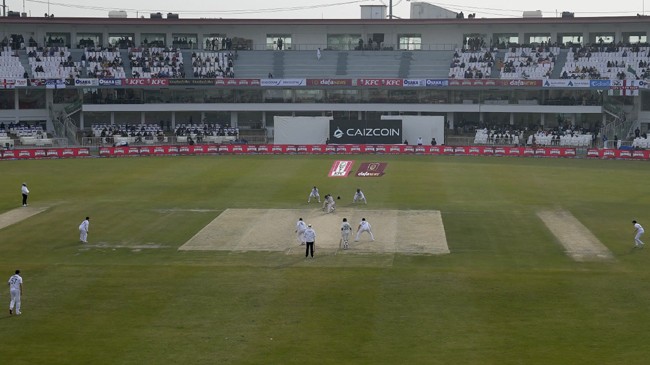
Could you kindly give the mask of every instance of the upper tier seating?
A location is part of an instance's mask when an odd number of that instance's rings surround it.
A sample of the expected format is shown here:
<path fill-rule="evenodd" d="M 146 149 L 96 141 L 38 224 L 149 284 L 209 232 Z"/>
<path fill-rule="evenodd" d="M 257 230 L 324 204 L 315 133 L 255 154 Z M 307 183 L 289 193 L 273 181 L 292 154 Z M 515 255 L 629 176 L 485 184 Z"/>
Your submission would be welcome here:
<path fill-rule="evenodd" d="M 132 70 L 132 77 L 139 78 L 185 78 L 183 59 L 183 54 L 175 48 L 164 48 L 152 47 L 141 49 L 131 49 L 129 53 L 129 59 Z"/>
<path fill-rule="evenodd" d="M 43 48 L 27 47 L 27 52 L 29 63 L 31 67 L 33 77 L 38 78 L 75 78 L 79 76 L 81 64 L 80 62 L 74 62 L 67 47 L 49 47 Z"/>
<path fill-rule="evenodd" d="M 24 76 L 25 70 L 18 57 L 9 47 L 4 47 L 0 52 L 0 78 L 23 78 Z"/>
<path fill-rule="evenodd" d="M 501 79 L 542 79 L 550 77 L 555 64 L 556 58 L 560 51 L 559 47 L 540 47 L 535 48 L 525 47 L 519 47 L 510 49 L 504 56 L 504 62 L 501 68 Z"/>
<path fill-rule="evenodd" d="M 628 46 L 610 46 L 593 46 L 580 48 L 576 47 L 570 49 L 567 55 L 567 60 L 562 70 L 561 78 L 586 79 L 615 79 L 622 80 L 626 79 L 631 80 L 642 79 L 650 77 L 650 47 Z"/>
<path fill-rule="evenodd" d="M 453 59 L 450 66 L 449 74 L 449 78 L 463 79 L 484 78 L 489 78 L 491 74 L 494 63 L 494 53 L 486 49 L 481 49 L 480 51 L 472 52 L 464 50 L 456 49 Z"/>
<path fill-rule="evenodd" d="M 231 52 L 198 52 L 192 54 L 193 78 L 209 78 L 234 77 L 233 56 Z"/>
<path fill-rule="evenodd" d="M 118 49 L 109 48 L 105 49 L 96 49 L 90 48 L 85 50 L 81 62 L 82 66 L 86 65 L 87 72 L 89 77 L 98 78 L 126 78 L 122 60 Z"/>

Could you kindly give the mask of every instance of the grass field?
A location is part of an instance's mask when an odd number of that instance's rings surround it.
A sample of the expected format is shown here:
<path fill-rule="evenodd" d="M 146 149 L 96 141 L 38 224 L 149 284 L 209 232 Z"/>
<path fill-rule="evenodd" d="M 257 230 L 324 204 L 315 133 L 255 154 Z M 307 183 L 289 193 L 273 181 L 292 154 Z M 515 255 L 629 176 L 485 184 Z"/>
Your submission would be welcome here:
<path fill-rule="evenodd" d="M 0 279 L 6 281 L 17 267 L 24 275 L 23 315 L 9 317 L 7 285 L 0 292 L 0 362 L 8 364 L 647 364 L 650 353 L 647 342 L 650 325 L 650 249 L 634 250 L 632 218 L 650 228 L 648 186 L 650 171 L 646 162 L 559 159 L 397 156 L 209 156 L 189 157 L 12 161 L 0 162 L 0 214 L 20 207 L 20 183 L 27 182 L 31 191 L 30 205 L 49 209 L 0 231 Z M 361 255 L 323 255 L 312 260 L 276 252 L 178 251 L 180 247 L 227 208 L 304 209 L 311 185 L 343 197 L 339 205 L 348 209 L 355 187 L 364 189 L 369 205 L 354 209 L 441 210 L 450 255 L 365 254 Z M 561 210 L 569 212 L 612 252 L 613 259 L 600 262 L 575 262 L 536 214 L 543 210 Z M 380 178 L 327 178 L 333 160 L 344 158 L 359 162 L 387 161 L 386 175 Z M 89 248 L 79 244 L 77 227 L 86 215 L 91 216 Z"/>

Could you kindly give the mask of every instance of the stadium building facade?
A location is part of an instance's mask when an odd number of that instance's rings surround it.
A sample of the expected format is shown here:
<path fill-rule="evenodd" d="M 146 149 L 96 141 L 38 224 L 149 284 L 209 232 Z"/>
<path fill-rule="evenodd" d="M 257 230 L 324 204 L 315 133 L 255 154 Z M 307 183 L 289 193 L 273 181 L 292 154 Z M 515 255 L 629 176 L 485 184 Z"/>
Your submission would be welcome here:
<path fill-rule="evenodd" d="M 233 126 L 243 130 L 263 130 L 266 138 L 273 138 L 274 116 L 323 116 L 338 119 L 378 120 L 387 115 L 443 116 L 449 129 L 465 126 L 512 126 L 516 128 L 553 128 L 559 124 L 595 131 L 606 125 L 617 125 L 621 137 L 638 127 L 644 134 L 650 122 L 650 101 L 645 82 L 650 56 L 647 40 L 650 17 L 478 19 L 415 19 L 305 20 L 181 19 L 154 16 L 150 19 L 1 17 L 0 38 L 4 39 L 1 61 L 0 118 L 4 123 L 26 122 L 43 124 L 50 133 L 62 136 L 59 126 L 66 123 L 86 132 L 95 124 L 160 124 L 172 131 L 178 124 L 208 122 Z M 49 67 L 36 69 L 32 52 L 49 52 Z M 219 58 L 223 68 L 204 61 Z M 115 56 L 124 63 L 119 68 Z"/>

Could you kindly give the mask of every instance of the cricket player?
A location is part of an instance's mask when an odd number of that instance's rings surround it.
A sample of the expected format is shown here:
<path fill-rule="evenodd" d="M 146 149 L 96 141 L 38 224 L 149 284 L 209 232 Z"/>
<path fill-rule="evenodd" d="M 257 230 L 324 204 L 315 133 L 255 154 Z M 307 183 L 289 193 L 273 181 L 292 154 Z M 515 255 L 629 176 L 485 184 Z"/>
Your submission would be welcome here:
<path fill-rule="evenodd" d="M 365 205 L 367 202 L 364 193 L 360 190 L 362 189 L 357 189 L 353 199 L 353 203 L 359 202 L 363 201 Z"/>
<path fill-rule="evenodd" d="M 355 242 L 359 241 L 360 234 L 363 232 L 368 232 L 370 235 L 372 241 L 375 241 L 374 236 L 371 230 L 371 226 L 369 222 L 364 218 L 363 217 L 358 227 L 358 229 L 356 235 Z"/>
<path fill-rule="evenodd" d="M 330 194 L 326 194 L 324 197 L 322 209 L 325 212 L 327 212 L 328 205 L 329 199 Z"/>
<path fill-rule="evenodd" d="M 312 189 L 308 198 L 308 203 L 310 203 L 311 199 L 312 198 L 316 198 L 320 204 L 321 201 L 318 189 L 315 185 Z"/>
<path fill-rule="evenodd" d="M 297 233 L 297 238 L 300 243 L 300 245 L 305 245 L 305 239 L 304 234 L 307 228 L 306 224 L 303 220 L 303 218 L 299 218 L 299 219 L 296 224 L 296 228 L 295 232 Z"/>
<path fill-rule="evenodd" d="M 636 232 L 635 239 L 635 247 L 639 248 L 643 248 L 645 243 L 641 241 L 641 237 L 644 233 L 644 229 L 635 219 L 631 222 L 634 224 L 635 232 Z"/>
<path fill-rule="evenodd" d="M 86 217 L 84 221 L 80 224 L 79 228 L 80 234 L 80 241 L 83 243 L 87 243 L 87 238 L 89 227 L 89 217 Z"/>
<path fill-rule="evenodd" d="M 341 240 L 343 244 L 343 249 L 346 250 L 349 248 L 349 238 L 352 231 L 352 226 L 348 223 L 347 218 L 343 218 L 341 226 Z"/>
<path fill-rule="evenodd" d="M 330 194 L 328 194 L 326 200 L 326 213 L 332 213 L 334 212 L 336 208 L 336 204 L 334 199 L 332 195 Z"/>
<path fill-rule="evenodd" d="M 8 282 L 10 293 L 11 298 L 9 308 L 9 314 L 12 315 L 15 306 L 15 314 L 20 316 L 21 312 L 21 298 L 23 286 L 23 280 L 20 275 L 20 270 L 16 270 L 14 275 L 9 278 Z"/>
<path fill-rule="evenodd" d="M 27 202 L 29 193 L 30 193 L 28 188 L 27 187 L 26 183 L 23 183 L 21 188 L 22 198 L 22 206 L 25 207 L 28 205 Z"/>

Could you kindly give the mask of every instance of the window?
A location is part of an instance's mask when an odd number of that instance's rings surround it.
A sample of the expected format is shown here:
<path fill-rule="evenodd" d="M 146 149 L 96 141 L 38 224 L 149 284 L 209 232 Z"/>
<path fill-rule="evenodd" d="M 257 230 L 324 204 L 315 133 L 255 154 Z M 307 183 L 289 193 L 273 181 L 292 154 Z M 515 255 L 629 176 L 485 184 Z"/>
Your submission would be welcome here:
<path fill-rule="evenodd" d="M 612 43 L 616 40 L 615 39 L 614 33 L 591 33 L 590 35 L 590 39 L 591 43 L 601 44 L 599 43 L 607 44 Z"/>
<path fill-rule="evenodd" d="M 488 44 L 486 41 L 487 36 L 485 34 L 473 33 L 468 34 L 463 34 L 463 48 L 472 51 L 478 51 L 488 46 Z"/>
<path fill-rule="evenodd" d="M 624 32 L 622 35 L 624 41 L 628 43 L 633 44 L 647 43 L 647 37 L 645 32 Z"/>
<path fill-rule="evenodd" d="M 363 49 L 364 42 L 360 34 L 327 34 L 327 50 L 356 50 Z"/>
<path fill-rule="evenodd" d="M 100 46 L 102 45 L 102 33 L 77 33 L 77 42 L 78 48 L 82 48 Z"/>
<path fill-rule="evenodd" d="M 519 43 L 519 38 L 517 33 L 495 33 L 493 36 L 493 46 L 503 49 L 520 44 Z"/>
<path fill-rule="evenodd" d="M 577 45 L 582 45 L 583 37 L 581 33 L 566 33 L 564 34 L 558 34 L 557 40 L 559 44 L 564 46 Z"/>
<path fill-rule="evenodd" d="M 266 34 L 266 50 L 292 50 L 292 39 L 291 34 Z"/>
<path fill-rule="evenodd" d="M 47 32 L 49 33 L 46 33 L 45 41 L 45 45 L 49 47 L 55 47 L 53 46 L 61 47 L 68 46 L 70 43 L 70 33 L 53 33 Z"/>
<path fill-rule="evenodd" d="M 550 42 L 551 38 L 550 34 L 545 33 L 543 34 L 526 34 L 525 37 L 526 40 L 528 45 L 540 45 L 542 42 L 547 44 Z"/>
<path fill-rule="evenodd" d="M 172 46 L 177 48 L 184 49 L 196 49 L 199 47 L 198 42 L 198 38 L 196 34 L 172 34 Z"/>
<path fill-rule="evenodd" d="M 422 45 L 422 39 L 421 34 L 399 34 L 398 37 L 398 50 L 420 50 Z"/>
<path fill-rule="evenodd" d="M 166 37 L 164 33 L 141 33 L 141 45 L 147 47 L 157 47 L 162 48 L 166 47 Z"/>
<path fill-rule="evenodd" d="M 111 33 L 108 37 L 108 41 L 111 46 L 116 47 L 123 49 L 134 47 L 134 33 Z"/>
<path fill-rule="evenodd" d="M 204 41 L 203 42 L 204 50 L 210 50 L 215 51 L 225 49 L 225 42 L 223 42 L 226 38 L 225 34 L 204 34 L 203 37 Z"/>

